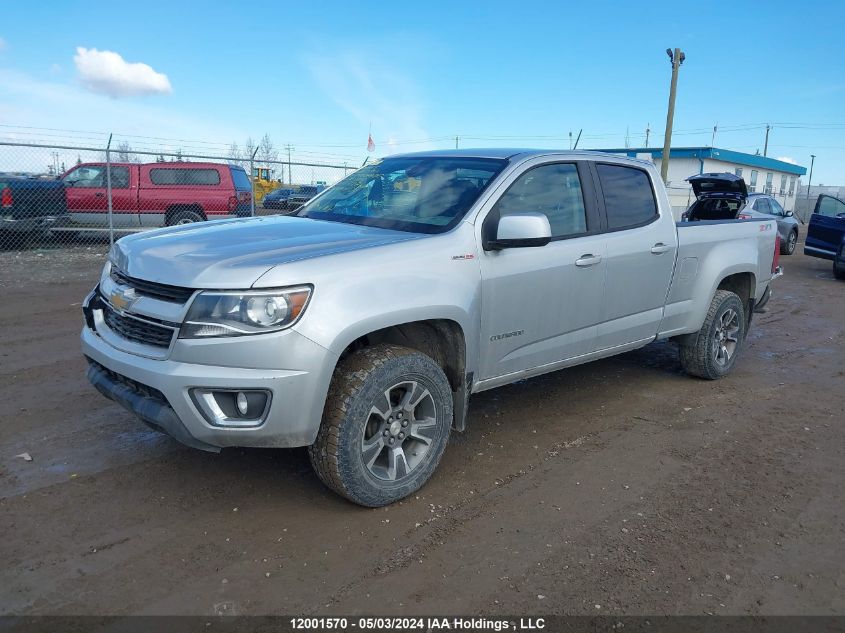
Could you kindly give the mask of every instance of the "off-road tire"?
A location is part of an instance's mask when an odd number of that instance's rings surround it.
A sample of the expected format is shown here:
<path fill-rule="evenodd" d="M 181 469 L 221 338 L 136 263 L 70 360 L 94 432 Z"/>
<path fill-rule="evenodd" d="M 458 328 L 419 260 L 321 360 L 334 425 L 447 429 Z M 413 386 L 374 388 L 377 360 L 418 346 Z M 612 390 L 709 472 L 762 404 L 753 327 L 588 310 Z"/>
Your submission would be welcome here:
<path fill-rule="evenodd" d="M 712 380 L 722 378 L 731 372 L 741 352 L 745 340 L 747 324 L 744 305 L 738 295 L 726 290 L 717 290 L 714 296 L 703 324 L 692 343 L 679 345 L 679 353 L 682 366 L 688 374 L 705 379 Z M 738 316 L 738 332 L 736 336 L 736 347 L 726 363 L 722 365 L 716 361 L 717 347 L 716 338 L 722 316 L 729 310 L 733 310 Z"/>
<path fill-rule="evenodd" d="M 167 226 L 172 226 L 206 221 L 205 219 L 199 212 L 188 210 L 181 210 L 174 213 L 167 218 Z"/>
<path fill-rule="evenodd" d="M 781 242 L 780 247 L 780 254 L 785 255 L 792 255 L 794 252 L 796 247 L 798 236 L 797 230 L 792 230 L 785 241 Z"/>
<path fill-rule="evenodd" d="M 415 350 L 395 345 L 378 345 L 357 351 L 339 363 L 331 382 L 321 425 L 315 443 L 309 447 L 309 456 L 314 471 L 326 486 L 354 503 L 369 507 L 378 507 L 392 503 L 415 492 L 431 477 L 447 445 L 453 418 L 452 392 L 444 372 L 433 359 Z M 403 477 L 391 482 L 374 476 L 364 461 L 361 448 L 364 435 L 374 402 L 392 386 L 404 380 L 414 381 L 429 391 L 437 423 L 432 429 L 433 438 L 421 461 Z"/>

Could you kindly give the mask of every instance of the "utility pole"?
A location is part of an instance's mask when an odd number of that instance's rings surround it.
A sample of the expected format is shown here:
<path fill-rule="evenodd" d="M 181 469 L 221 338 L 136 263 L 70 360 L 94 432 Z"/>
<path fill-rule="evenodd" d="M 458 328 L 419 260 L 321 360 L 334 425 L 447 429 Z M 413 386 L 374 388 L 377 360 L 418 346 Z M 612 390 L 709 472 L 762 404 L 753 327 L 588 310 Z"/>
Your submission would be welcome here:
<path fill-rule="evenodd" d="M 717 125 L 714 125 L 713 130 L 711 137 L 711 148 L 713 148 L 715 143 L 715 137 L 717 130 Z"/>
<path fill-rule="evenodd" d="M 288 186 L 292 185 L 291 166 L 291 153 L 294 148 L 289 144 L 285 144 L 285 148 L 288 154 Z"/>
<path fill-rule="evenodd" d="M 763 157 L 767 156 L 768 143 L 769 137 L 769 132 L 771 128 L 771 127 L 768 123 L 766 126 L 766 131 L 764 148 Z"/>
<path fill-rule="evenodd" d="M 809 202 L 810 196 L 810 189 L 812 178 L 812 177 L 815 155 L 811 155 L 811 164 L 808 181 L 807 192 L 807 199 Z"/>
<path fill-rule="evenodd" d="M 647 123 L 646 133 L 645 138 L 645 147 L 648 148 L 650 132 L 650 123 Z"/>
<path fill-rule="evenodd" d="M 256 194 L 255 185 L 256 181 L 260 179 L 260 169 L 258 174 L 256 174 L 254 165 L 255 157 L 261 145 L 257 145 L 250 157 L 249 166 L 250 164 L 250 177 L 252 180 L 252 194 L 250 197 L 251 217 L 255 217 L 255 192 Z"/>
<path fill-rule="evenodd" d="M 572 131 L 570 128 L 569 135 L 569 148 L 571 151 L 573 147 L 572 144 Z"/>
<path fill-rule="evenodd" d="M 459 147 L 459 136 L 456 136 L 455 139 L 455 149 L 458 149 Z"/>
<path fill-rule="evenodd" d="M 674 52 L 667 48 L 666 51 L 672 64 L 672 74 L 670 88 L 670 92 L 664 140 L 664 146 L 661 163 L 661 176 L 665 184 L 668 183 L 668 174 L 672 132 L 675 106 L 678 75 L 680 66 L 685 59 L 685 55 L 679 48 L 675 48 Z"/>

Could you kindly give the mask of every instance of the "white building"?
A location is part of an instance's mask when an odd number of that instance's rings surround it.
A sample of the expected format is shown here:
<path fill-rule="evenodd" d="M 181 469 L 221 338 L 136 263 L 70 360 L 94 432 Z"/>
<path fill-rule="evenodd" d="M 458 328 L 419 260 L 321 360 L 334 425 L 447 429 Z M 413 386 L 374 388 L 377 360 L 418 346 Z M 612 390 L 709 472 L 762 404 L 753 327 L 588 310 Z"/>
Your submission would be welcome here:
<path fill-rule="evenodd" d="M 731 172 L 744 178 L 749 192 L 767 193 L 775 197 L 786 210 L 794 210 L 796 198 L 799 192 L 799 178 L 807 173 L 805 167 L 763 156 L 710 147 L 683 147 L 671 149 L 669 164 L 668 189 L 671 203 L 677 218 L 692 202 L 695 196 L 686 180 L 690 176 L 702 173 Z M 604 149 L 598 150 L 653 161 L 659 170 L 662 163 L 663 148 L 628 148 L 624 149 Z"/>

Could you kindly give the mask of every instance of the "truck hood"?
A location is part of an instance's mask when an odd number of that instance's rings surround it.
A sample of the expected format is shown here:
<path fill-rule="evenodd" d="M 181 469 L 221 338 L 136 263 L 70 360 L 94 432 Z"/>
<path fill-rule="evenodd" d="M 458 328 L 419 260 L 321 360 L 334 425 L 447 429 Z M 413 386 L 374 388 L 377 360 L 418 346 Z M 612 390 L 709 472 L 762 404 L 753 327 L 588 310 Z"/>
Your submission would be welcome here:
<path fill-rule="evenodd" d="M 262 217 L 238 220 L 224 220 L 166 228 L 127 236 L 116 243 L 111 256 L 113 263 L 129 276 L 164 284 L 185 287 L 219 289 L 247 289 L 274 266 L 294 261 L 417 239 L 424 235 L 349 224 L 294 217 Z"/>
<path fill-rule="evenodd" d="M 705 173 L 692 176 L 687 179 L 691 186 L 697 198 L 713 195 L 724 197 L 729 197 L 743 200 L 746 199 L 748 194 L 746 185 L 742 177 L 729 173 Z"/>

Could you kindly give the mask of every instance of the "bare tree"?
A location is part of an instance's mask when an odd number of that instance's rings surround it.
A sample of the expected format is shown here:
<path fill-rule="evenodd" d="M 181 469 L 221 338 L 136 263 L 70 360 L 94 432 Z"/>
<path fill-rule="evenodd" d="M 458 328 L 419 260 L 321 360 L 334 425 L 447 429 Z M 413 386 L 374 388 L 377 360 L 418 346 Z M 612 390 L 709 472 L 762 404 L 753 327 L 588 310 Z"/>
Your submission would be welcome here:
<path fill-rule="evenodd" d="M 265 133 L 259 143 L 257 156 L 258 156 L 260 162 L 267 164 L 278 159 L 278 152 L 275 148 L 271 139 L 267 133 Z"/>
<path fill-rule="evenodd" d="M 244 160 L 248 162 L 252 157 L 255 151 L 257 146 L 254 140 L 250 137 L 248 137 L 245 143 L 244 147 L 243 156 Z"/>
<path fill-rule="evenodd" d="M 139 159 L 132 153 L 132 149 L 130 145 L 127 141 L 122 141 L 117 146 L 115 153 L 118 162 L 139 162 Z"/>
<path fill-rule="evenodd" d="M 230 146 L 228 150 L 229 164 L 234 165 L 243 165 L 243 156 L 239 147 L 237 143 L 233 141 Z"/>

